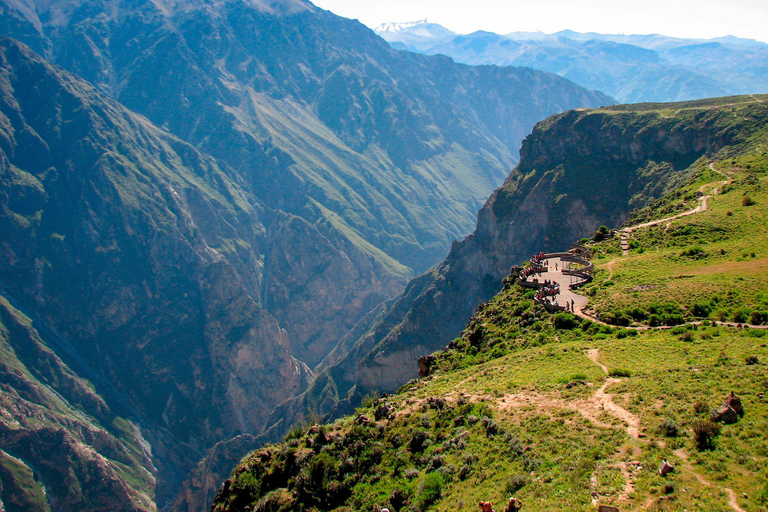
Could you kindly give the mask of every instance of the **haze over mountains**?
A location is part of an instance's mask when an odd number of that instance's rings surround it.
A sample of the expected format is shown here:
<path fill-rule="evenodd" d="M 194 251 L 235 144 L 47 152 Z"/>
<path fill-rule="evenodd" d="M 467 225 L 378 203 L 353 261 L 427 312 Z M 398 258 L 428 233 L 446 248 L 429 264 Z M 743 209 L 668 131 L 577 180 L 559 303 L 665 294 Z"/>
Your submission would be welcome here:
<path fill-rule="evenodd" d="M 590 89 L 600 90 L 622 103 L 690 100 L 727 95 L 764 92 L 768 90 L 768 44 L 731 36 L 707 40 L 685 39 L 656 35 L 631 35 L 580 33 L 568 30 L 549 34 L 534 32 L 516 32 L 503 35 L 482 31 L 466 35 L 457 34 L 439 25 L 424 20 L 419 22 L 382 24 L 375 31 L 396 48 L 428 54 L 444 54 L 460 62 L 475 65 L 525 66 L 558 74 Z"/>
<path fill-rule="evenodd" d="M 465 66 L 446 59 L 395 51 L 361 24 L 340 18 L 300 0 L 264 2 L 9 1 L 2 2 L 0 26 L 1 40 L 0 111 L 0 274 L 3 407 L 0 479 L 4 504 L 20 489 L 41 510 L 152 510 L 157 506 L 199 511 L 233 461 L 214 451 L 207 461 L 216 460 L 178 497 L 181 481 L 213 445 L 235 438 L 235 457 L 270 426 L 274 437 L 290 426 L 274 407 L 308 388 L 315 368 L 336 346 L 342 355 L 351 346 L 337 341 L 383 301 L 397 297 L 411 276 L 433 266 L 474 224 L 477 209 L 515 165 L 520 142 L 538 120 L 567 109 L 611 104 L 613 100 L 555 75 L 529 69 Z"/>

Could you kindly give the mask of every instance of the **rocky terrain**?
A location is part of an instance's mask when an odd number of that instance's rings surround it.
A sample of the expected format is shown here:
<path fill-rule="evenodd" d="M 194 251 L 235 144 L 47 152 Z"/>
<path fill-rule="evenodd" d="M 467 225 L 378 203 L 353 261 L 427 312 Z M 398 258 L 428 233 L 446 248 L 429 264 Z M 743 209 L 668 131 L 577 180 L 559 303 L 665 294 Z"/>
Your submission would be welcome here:
<path fill-rule="evenodd" d="M 53 510 L 114 510 L 89 494 L 112 500 L 132 496 L 121 508 L 154 509 L 156 489 L 161 500 L 174 493 L 185 471 L 217 441 L 259 427 L 265 411 L 306 386 L 311 372 L 292 356 L 286 335 L 259 302 L 258 288 L 238 271 L 246 264 L 260 265 L 267 237 L 280 227 L 280 217 L 238 189 L 231 177 L 210 158 L 96 92 L 92 86 L 47 63 L 16 42 L 4 37 L 0 45 L 2 107 L 0 221 L 0 276 L 4 308 L 4 406 L 2 450 L 41 475 Z M 119 488 L 121 493 L 99 485 L 100 474 Z M 72 481 L 56 479 L 70 471 Z"/>
<path fill-rule="evenodd" d="M 395 295 L 413 274 L 422 272 L 443 258 L 453 240 L 471 231 L 477 209 L 515 164 L 520 141 L 538 119 L 569 108 L 613 103 L 604 95 L 583 90 L 555 76 L 522 69 L 460 66 L 442 57 L 426 57 L 395 51 L 362 25 L 325 12 L 302 0 L 270 2 L 122 2 L 91 0 L 83 3 L 55 2 L 8 2 L 0 20 L 6 34 L 27 43 L 42 56 L 91 82 L 100 90 L 170 132 L 229 165 L 266 206 L 285 212 L 294 220 L 284 223 L 286 234 L 325 239 L 330 247 L 312 255 L 288 254 L 277 244 L 266 258 L 273 263 L 264 283 L 262 301 L 291 336 L 294 354 L 313 367 L 331 350 L 339 337 L 376 304 Z M 324 272 L 328 251 L 348 254 L 343 280 L 331 277 L 315 282 L 308 277 Z M 365 275 L 373 271 L 381 283 L 369 288 Z"/>

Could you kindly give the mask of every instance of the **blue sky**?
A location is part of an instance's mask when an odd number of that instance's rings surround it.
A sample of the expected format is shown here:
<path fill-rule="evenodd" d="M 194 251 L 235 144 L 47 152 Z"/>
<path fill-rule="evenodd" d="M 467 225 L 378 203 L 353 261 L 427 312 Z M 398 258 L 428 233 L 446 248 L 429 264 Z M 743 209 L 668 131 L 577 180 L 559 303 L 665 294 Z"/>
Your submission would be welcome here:
<path fill-rule="evenodd" d="M 707 38 L 730 35 L 768 42 L 768 0 L 533 0 L 312 0 L 316 5 L 344 17 L 358 19 L 371 28 L 385 22 L 402 22 L 426 19 L 460 33 L 469 33 L 479 29 L 503 34 L 516 31 L 541 31 L 549 33 L 565 29 L 587 32 L 638 34 L 655 33 L 678 37 Z"/>

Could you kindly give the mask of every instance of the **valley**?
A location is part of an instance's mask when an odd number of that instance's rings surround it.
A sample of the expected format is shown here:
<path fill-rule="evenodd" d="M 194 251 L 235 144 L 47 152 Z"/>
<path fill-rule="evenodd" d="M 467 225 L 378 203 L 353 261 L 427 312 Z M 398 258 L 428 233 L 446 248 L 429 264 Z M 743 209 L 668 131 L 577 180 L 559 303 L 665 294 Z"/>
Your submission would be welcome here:
<path fill-rule="evenodd" d="M 766 505 L 763 385 L 767 316 L 765 223 L 768 96 L 757 93 L 761 78 L 732 75 L 733 89 L 693 74 L 682 77 L 702 94 L 748 93 L 693 101 L 620 105 L 604 92 L 531 67 L 461 64 L 445 56 L 398 51 L 356 20 L 343 19 L 304 0 L 0 0 L 0 511 L 194 512 L 216 510 L 449 510 L 519 495 L 531 510 L 584 509 L 607 503 L 635 509 L 716 506 L 757 511 Z M 558 281 L 577 312 L 549 312 L 512 274 L 535 253 L 565 251 L 575 242 L 589 248 L 594 269 L 590 282 L 567 294 L 561 265 L 539 277 Z M 707 423 L 710 411 L 732 389 L 742 398 L 746 415 L 728 426 Z M 679 471 L 659 481 L 649 469 L 667 457 Z M 711 51 L 748 62 L 728 38 Z M 670 60 L 682 42 L 656 40 Z M 710 430 L 704 446 L 693 433 L 700 423 Z M 606 46 L 629 46 L 631 41 L 605 41 Z"/>

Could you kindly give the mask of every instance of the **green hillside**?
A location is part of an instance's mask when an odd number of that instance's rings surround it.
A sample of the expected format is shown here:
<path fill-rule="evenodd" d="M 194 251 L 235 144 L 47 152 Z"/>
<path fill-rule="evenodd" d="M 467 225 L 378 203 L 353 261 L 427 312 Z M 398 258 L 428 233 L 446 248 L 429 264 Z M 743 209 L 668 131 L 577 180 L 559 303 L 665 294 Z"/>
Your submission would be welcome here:
<path fill-rule="evenodd" d="M 762 121 L 711 156 L 692 161 L 676 188 L 629 217 L 624 229 L 659 219 L 660 224 L 632 229 L 624 238 L 629 254 L 623 254 L 620 230 L 584 240 L 594 253 L 595 279 L 580 291 L 589 299 L 580 319 L 567 313 L 551 314 L 533 301 L 534 291 L 520 287 L 514 275 L 504 280 L 504 289 L 479 309 L 460 336 L 432 359 L 430 376 L 406 384 L 394 395 L 367 398 L 355 414 L 328 425 L 299 428 L 280 444 L 268 445 L 244 458 L 219 493 L 213 510 L 364 510 L 449 511 L 476 508 L 479 500 L 489 500 L 502 511 L 509 496 L 519 497 L 527 511 L 591 511 L 603 504 L 626 510 L 768 511 L 768 425 L 767 330 L 762 312 L 768 309 L 765 230 L 768 207 L 768 126 Z M 735 423 L 714 422 L 712 415 L 730 391 L 739 396 L 744 410 Z M 749 109 L 734 108 L 734 119 L 748 122 L 764 97 L 753 98 Z M 662 478 L 657 470 L 665 459 L 675 470 Z M 619 326 L 589 320 L 594 314 Z M 644 115 L 659 114 L 657 107 L 646 106 Z M 707 108 L 732 108 L 721 103 Z M 707 116 L 706 107 L 695 115 Z"/>

